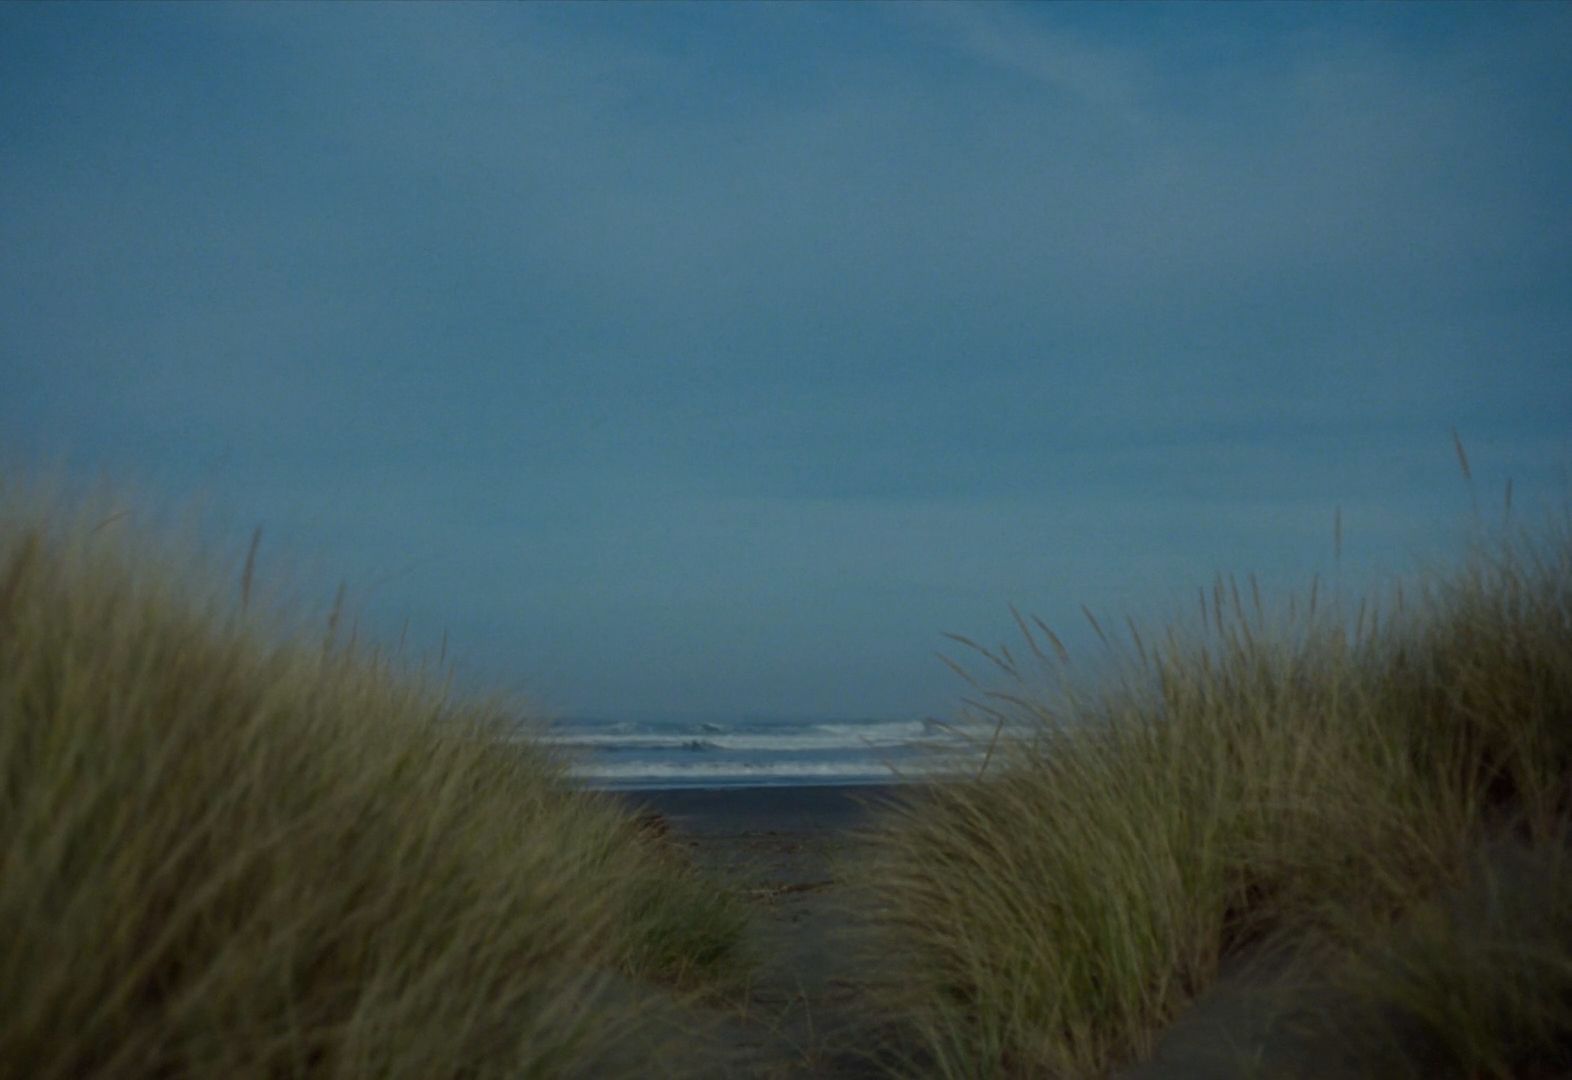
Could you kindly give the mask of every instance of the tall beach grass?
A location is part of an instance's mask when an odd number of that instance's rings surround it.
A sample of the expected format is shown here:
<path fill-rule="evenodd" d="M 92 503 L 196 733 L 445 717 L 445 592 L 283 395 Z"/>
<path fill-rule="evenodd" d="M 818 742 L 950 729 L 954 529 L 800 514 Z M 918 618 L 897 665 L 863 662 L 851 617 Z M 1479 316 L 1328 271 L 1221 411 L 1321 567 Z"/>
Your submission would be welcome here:
<path fill-rule="evenodd" d="M 597 1075 L 656 1053 L 652 1000 L 639 985 L 692 986 L 723 975 L 734 961 L 742 916 L 726 896 L 649 838 L 610 800 L 565 788 L 557 764 L 526 743 L 499 739 L 517 720 L 500 702 L 454 700 L 432 670 L 413 665 L 262 608 L 252 553 L 235 573 L 217 573 L 180 540 L 139 525 L 136 512 L 100 497 L 65 505 L 11 481 L 0 480 L 0 929 L 0 1073 L 31 1078 L 228 1076 L 443 1077 Z"/>
<path fill-rule="evenodd" d="M 1525 1069 L 1572 1066 L 1572 924 L 1568 914 L 1572 793 L 1572 529 L 1565 515 L 1540 528 L 1483 530 L 1460 567 L 1363 604 L 1330 603 L 1318 588 L 1274 608 L 1251 582 L 1221 579 L 1202 597 L 1197 621 L 1105 640 L 1121 674 L 1090 687 L 1075 685 L 1060 641 L 1045 625 L 1022 618 L 1019 648 L 976 651 L 996 678 L 974 704 L 1002 736 L 979 777 L 920 789 L 877 827 L 864 879 L 881 919 L 882 1005 L 915 1044 L 922 1071 L 952 1076 L 1096 1076 L 1151 1054 L 1157 1036 L 1216 980 L 1225 961 L 1275 950 L 1334 986 L 1349 1004 L 1338 1017 L 1377 1075 L 1522 1075 Z"/>

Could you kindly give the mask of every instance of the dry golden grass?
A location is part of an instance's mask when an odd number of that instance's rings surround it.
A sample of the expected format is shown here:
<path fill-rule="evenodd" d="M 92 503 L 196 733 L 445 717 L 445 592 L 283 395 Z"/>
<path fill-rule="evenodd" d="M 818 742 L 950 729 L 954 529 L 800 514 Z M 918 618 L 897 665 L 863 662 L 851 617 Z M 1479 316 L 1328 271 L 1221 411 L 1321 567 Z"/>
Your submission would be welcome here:
<path fill-rule="evenodd" d="M 1122 675 L 1088 689 L 1073 685 L 1056 637 L 1021 620 L 1026 663 L 1005 650 L 979 651 L 1005 680 L 976 703 L 1002 736 L 982 777 L 924 788 L 879 826 L 866 884 L 885 921 L 883 1008 L 904 1022 L 924 1071 L 951 1076 L 1092 1076 L 1151 1052 L 1155 1036 L 1216 978 L 1222 960 L 1268 943 L 1343 959 L 1369 1010 L 1420 1036 L 1414 1050 L 1460 1074 L 1506 1075 L 1517 1064 L 1565 1059 L 1572 1042 L 1572 929 L 1565 917 L 1535 924 L 1532 950 L 1512 942 L 1518 923 L 1497 918 L 1477 948 L 1455 924 L 1423 916 L 1426 906 L 1478 878 L 1478 851 L 1511 836 L 1568 892 L 1566 849 L 1572 770 L 1572 531 L 1563 517 L 1535 535 L 1512 529 L 1474 546 L 1461 570 L 1354 612 L 1313 596 L 1272 614 L 1253 586 L 1222 579 L 1202 601 L 1202 622 L 1113 646 Z M 1463 1035 L 1456 1016 L 1461 1001 L 1476 1020 Z M 1494 961 L 1507 953 L 1525 958 L 1515 966 Z"/>
<path fill-rule="evenodd" d="M 598 1074 L 600 1062 L 634 1062 L 654 1049 L 645 992 L 629 993 L 629 980 L 691 986 L 728 969 L 741 926 L 738 907 L 650 842 L 611 801 L 566 790 L 555 763 L 527 744 L 497 738 L 516 719 L 497 703 L 453 701 L 432 676 L 261 612 L 248 556 L 239 599 L 184 546 L 137 527 L 135 515 L 100 498 L 69 509 L 12 485 L 0 488 L 0 927 L 0 1071 L 30 1078 L 233 1076 L 443 1077 Z"/>

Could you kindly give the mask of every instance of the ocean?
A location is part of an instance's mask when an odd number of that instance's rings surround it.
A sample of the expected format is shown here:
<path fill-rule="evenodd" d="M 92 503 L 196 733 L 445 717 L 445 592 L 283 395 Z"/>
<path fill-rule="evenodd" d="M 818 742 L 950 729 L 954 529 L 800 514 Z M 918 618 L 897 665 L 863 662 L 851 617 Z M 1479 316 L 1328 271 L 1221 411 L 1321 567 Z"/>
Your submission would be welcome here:
<path fill-rule="evenodd" d="M 976 739 L 938 721 L 901 719 L 705 719 L 677 718 L 639 719 L 590 718 L 560 721 L 548 727 L 543 740 L 568 758 L 570 775 L 590 787 L 613 789 L 882 784 L 931 776 L 960 769 L 979 758 L 983 749 Z"/>

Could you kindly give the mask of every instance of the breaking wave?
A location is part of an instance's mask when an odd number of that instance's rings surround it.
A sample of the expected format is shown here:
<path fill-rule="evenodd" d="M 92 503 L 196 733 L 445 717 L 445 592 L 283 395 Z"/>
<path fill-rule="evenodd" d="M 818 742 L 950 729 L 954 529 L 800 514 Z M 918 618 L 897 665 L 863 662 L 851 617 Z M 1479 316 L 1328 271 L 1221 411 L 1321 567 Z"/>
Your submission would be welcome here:
<path fill-rule="evenodd" d="M 813 784 L 890 783 L 934 774 L 975 756 L 976 745 L 943 724 L 920 720 L 743 720 L 735 721 L 582 719 L 560 722 L 545 732 L 542 739 L 569 760 L 569 774 L 589 786 L 614 788 L 695 787 Z"/>

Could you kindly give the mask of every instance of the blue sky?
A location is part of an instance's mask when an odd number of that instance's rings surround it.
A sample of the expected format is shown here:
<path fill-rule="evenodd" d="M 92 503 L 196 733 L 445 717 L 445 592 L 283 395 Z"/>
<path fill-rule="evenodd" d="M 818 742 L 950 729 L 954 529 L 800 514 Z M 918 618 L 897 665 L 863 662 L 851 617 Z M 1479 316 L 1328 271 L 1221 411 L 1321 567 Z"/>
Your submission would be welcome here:
<path fill-rule="evenodd" d="M 369 629 L 433 648 L 445 630 L 467 681 L 521 691 L 554 713 L 948 714 L 964 688 L 933 656 L 945 631 L 1006 640 L 1013 602 L 1085 642 L 1078 609 L 1162 616 L 1224 569 L 1285 589 L 1331 568 L 1333 513 L 1342 510 L 1346 582 L 1374 583 L 1452 550 L 1471 501 L 1451 455 L 1452 428 L 1468 443 L 1482 502 L 1512 476 L 1521 504 L 1562 499 L 1572 430 L 1572 7 L 1565 5 L 349 5 L 10 5 L 0 21 L 0 458 L 19 468 L 105 472 L 173 504 L 203 497 L 237 561 L 253 523 L 265 527 L 264 569 L 302 571 L 326 593 L 343 577 Z"/>

